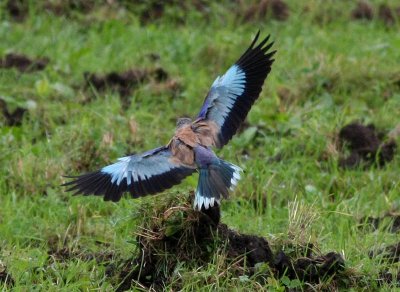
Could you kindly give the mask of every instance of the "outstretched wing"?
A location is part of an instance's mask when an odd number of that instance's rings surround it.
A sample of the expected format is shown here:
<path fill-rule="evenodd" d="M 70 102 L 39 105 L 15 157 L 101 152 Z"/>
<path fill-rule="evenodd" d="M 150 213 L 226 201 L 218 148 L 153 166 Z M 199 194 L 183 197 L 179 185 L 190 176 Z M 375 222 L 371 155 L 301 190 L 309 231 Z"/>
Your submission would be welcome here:
<path fill-rule="evenodd" d="M 246 117 L 251 107 L 260 94 L 264 81 L 271 70 L 271 66 L 274 60 L 272 58 L 276 51 L 269 51 L 273 44 L 272 42 L 268 44 L 269 36 L 267 37 L 256 46 L 255 45 L 258 39 L 260 32 L 258 32 L 255 38 L 250 46 L 234 65 L 230 67 L 226 73 L 215 80 L 205 100 L 198 117 L 202 124 L 206 122 L 212 130 L 213 134 L 214 145 L 221 148 L 230 140 Z"/>
<path fill-rule="evenodd" d="M 75 195 L 79 194 L 104 196 L 104 200 L 119 201 L 124 192 L 129 192 L 134 197 L 138 197 L 163 191 L 181 182 L 187 176 L 191 175 L 196 170 L 190 167 L 180 164 L 178 160 L 173 157 L 168 147 L 164 146 L 146 152 L 141 154 L 119 158 L 117 162 L 94 172 L 85 174 L 75 177 L 69 177 L 74 179 L 63 186 L 69 186 L 68 191 L 75 191 Z"/>

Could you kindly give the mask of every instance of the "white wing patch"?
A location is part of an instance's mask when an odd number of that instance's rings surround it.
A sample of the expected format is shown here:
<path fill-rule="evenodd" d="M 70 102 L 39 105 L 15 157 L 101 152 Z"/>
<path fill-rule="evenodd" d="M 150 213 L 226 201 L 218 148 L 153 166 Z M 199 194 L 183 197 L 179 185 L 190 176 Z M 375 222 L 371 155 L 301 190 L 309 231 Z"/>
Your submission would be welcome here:
<path fill-rule="evenodd" d="M 118 186 L 126 177 L 128 186 L 135 181 L 148 179 L 153 176 L 165 173 L 169 171 L 173 168 L 168 162 L 168 158 L 165 156 L 148 156 L 144 157 L 139 155 L 130 156 L 119 158 L 117 162 L 101 169 L 101 172 L 111 175 L 111 183 L 116 183 Z"/>

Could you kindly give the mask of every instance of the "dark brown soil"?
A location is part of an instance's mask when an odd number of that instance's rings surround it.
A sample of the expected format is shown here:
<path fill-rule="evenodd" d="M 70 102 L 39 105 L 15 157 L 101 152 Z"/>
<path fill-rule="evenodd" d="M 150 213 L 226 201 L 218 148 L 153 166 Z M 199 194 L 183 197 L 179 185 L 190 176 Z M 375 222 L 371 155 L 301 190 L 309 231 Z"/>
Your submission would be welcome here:
<path fill-rule="evenodd" d="M 254 268 L 257 263 L 267 263 L 272 266 L 274 262 L 274 256 L 269 244 L 265 238 L 257 236 L 251 235 L 241 234 L 235 231 L 230 229 L 224 224 L 219 224 L 217 229 L 219 238 L 227 242 L 227 252 L 228 258 L 232 259 L 232 260 L 241 256 L 245 255 L 242 264 L 250 268 Z"/>
<path fill-rule="evenodd" d="M 275 266 L 278 276 L 286 275 L 291 279 L 297 279 L 310 283 L 319 283 L 322 279 L 326 279 L 337 274 L 339 272 L 344 270 L 345 264 L 343 257 L 339 254 L 334 252 L 327 253 L 326 255 L 305 257 L 296 259 L 289 258 L 282 250 L 276 257 Z"/>
<path fill-rule="evenodd" d="M 25 18 L 28 12 L 28 5 L 27 1 L 21 0 L 8 0 L 5 8 L 8 12 L 11 17 L 16 21 L 23 21 Z"/>
<path fill-rule="evenodd" d="M 395 13 L 389 6 L 385 4 L 381 4 L 379 7 L 378 14 L 379 19 L 383 21 L 384 22 L 386 26 L 392 26 L 395 24 L 396 20 Z"/>
<path fill-rule="evenodd" d="M 396 281 L 396 284 L 393 284 L 397 287 L 400 287 L 400 272 L 399 272 L 396 274 L 394 274 L 386 270 L 379 273 L 379 277 L 377 280 L 379 285 L 383 285 L 386 283 L 395 283 Z"/>
<path fill-rule="evenodd" d="M 62 16 L 71 17 L 72 12 L 87 13 L 91 11 L 97 3 L 99 5 L 105 5 L 107 4 L 112 5 L 107 1 L 103 1 L 104 3 L 94 0 L 62 0 L 58 1 L 50 0 L 46 0 L 44 1 L 37 1 L 39 4 L 38 8 L 54 14 L 58 16 Z M 6 9 L 9 15 L 16 21 L 23 21 L 28 14 L 29 6 L 29 1 L 25 0 L 8 0 L 6 5 Z"/>
<path fill-rule="evenodd" d="M 22 122 L 23 118 L 24 115 L 27 110 L 24 108 L 18 107 L 12 112 L 9 111 L 7 104 L 0 96 L 0 108 L 7 126 L 20 126 Z"/>
<path fill-rule="evenodd" d="M 392 233 L 395 233 L 400 231 L 400 215 L 398 214 L 394 214 L 388 213 L 381 217 L 365 217 L 363 218 L 358 222 L 362 225 L 359 227 L 364 227 L 366 223 L 367 224 L 366 228 L 367 227 L 371 228 L 373 232 L 374 231 L 376 230 L 383 224 L 384 220 L 390 219 L 390 224 L 388 227 L 388 231 Z"/>
<path fill-rule="evenodd" d="M 11 68 L 15 68 L 19 70 L 21 72 L 31 72 L 44 70 L 47 65 L 48 65 L 49 61 L 49 59 L 45 57 L 46 58 L 31 59 L 24 55 L 18 54 L 10 53 L 4 56 L 4 58 L 0 59 L 0 68 L 4 68 L 8 69 Z"/>
<path fill-rule="evenodd" d="M 356 4 L 358 5 L 352 10 L 351 15 L 353 19 L 357 19 L 372 20 L 374 16 L 374 12 L 372 7 L 369 3 L 368 1 L 360 1 Z"/>
<path fill-rule="evenodd" d="M 168 0 L 162 1 L 154 0 L 150 1 L 138 0 L 134 5 L 138 6 L 139 17 L 141 24 L 145 25 L 156 21 L 167 15 L 170 7 L 173 7 L 175 11 L 173 15 L 168 15 L 172 21 L 181 24 L 185 23 L 185 19 L 188 12 L 192 11 L 196 11 L 201 13 L 203 17 L 207 17 L 210 10 L 210 5 L 209 1 L 203 0 L 182 1 L 172 0 Z"/>
<path fill-rule="evenodd" d="M 289 9 L 286 3 L 282 0 L 264 0 L 257 2 L 253 3 L 249 6 L 241 8 L 238 12 L 239 16 L 243 16 L 243 20 L 246 22 L 255 21 L 261 21 L 267 19 L 270 17 L 276 20 L 283 21 L 287 20 L 290 14 Z M 243 3 L 248 4 L 244 0 Z M 243 15 L 243 9 L 245 11 Z"/>
<path fill-rule="evenodd" d="M 167 71 L 160 67 L 153 69 L 140 69 L 134 68 L 120 73 L 116 72 L 112 72 L 104 74 L 98 74 L 86 72 L 83 74 L 86 81 L 86 87 L 92 86 L 100 91 L 104 91 L 110 89 L 119 93 L 124 106 L 129 106 L 131 101 L 127 97 L 141 84 L 152 81 L 156 84 L 164 84 L 158 88 L 160 91 L 165 90 L 171 91 L 173 94 L 181 90 L 179 85 L 174 79 L 169 79 L 169 75 Z"/>
<path fill-rule="evenodd" d="M 339 141 L 341 145 L 347 145 L 350 151 L 350 155 L 339 160 L 339 165 L 344 168 L 353 168 L 363 163 L 367 166 L 377 164 L 378 166 L 382 166 L 393 159 L 395 151 L 397 147 L 396 143 L 392 140 L 385 143 L 381 141 L 384 135 L 377 132 L 374 125 L 365 126 L 358 123 L 353 123 L 341 128 L 339 135 Z"/>
<path fill-rule="evenodd" d="M 97 1 L 93 0 L 63 0 L 61 1 L 46 1 L 43 3 L 43 7 L 46 11 L 54 14 L 58 16 L 65 16 L 70 17 L 72 12 L 74 11 L 82 13 L 89 13 L 94 7 Z M 106 1 L 103 2 L 107 3 Z"/>
<path fill-rule="evenodd" d="M 144 24 L 150 23 L 161 18 L 164 15 L 165 11 L 165 6 L 170 2 L 172 1 L 152 1 L 142 12 L 140 16 L 141 23 Z"/>
<path fill-rule="evenodd" d="M 121 73 L 113 72 L 107 73 L 104 75 L 97 74 L 85 72 L 84 77 L 88 84 L 94 86 L 98 90 L 102 91 L 108 88 L 118 91 L 121 96 L 126 96 L 130 94 L 132 90 L 136 87 L 141 83 L 148 79 L 148 74 L 147 70 L 133 69 Z"/>
<path fill-rule="evenodd" d="M 289 9 L 287 5 L 284 1 L 280 0 L 271 0 L 271 9 L 273 18 L 277 20 L 284 21 L 288 19 L 290 12 L 289 14 Z"/>
<path fill-rule="evenodd" d="M 369 253 L 369 257 L 371 258 L 379 256 L 383 258 L 385 260 L 391 263 L 396 263 L 400 262 L 400 242 L 397 243 L 392 245 L 390 245 L 385 247 L 379 250 L 375 251 L 370 251 Z"/>
<path fill-rule="evenodd" d="M 255 3 L 249 7 L 247 9 L 244 14 L 244 18 L 243 18 L 245 22 L 254 21 L 265 18 L 267 14 L 269 4 L 269 0 L 263 0 L 258 3 Z"/>
<path fill-rule="evenodd" d="M 14 280 L 10 274 L 9 274 L 5 265 L 4 266 L 0 260 L 0 287 L 3 283 L 4 284 L 9 287 L 11 287 L 15 284 Z"/>

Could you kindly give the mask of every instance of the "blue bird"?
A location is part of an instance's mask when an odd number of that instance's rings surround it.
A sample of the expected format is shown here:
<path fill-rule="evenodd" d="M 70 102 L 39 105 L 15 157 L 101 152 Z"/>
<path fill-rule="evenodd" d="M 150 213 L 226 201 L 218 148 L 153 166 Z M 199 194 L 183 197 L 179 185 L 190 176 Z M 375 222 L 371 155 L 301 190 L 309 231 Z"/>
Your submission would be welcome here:
<path fill-rule="evenodd" d="M 256 45 L 260 32 L 258 32 L 252 43 L 235 64 L 228 69 L 225 74 L 216 78 L 209 91 L 198 115 L 194 121 L 188 118 L 178 119 L 174 136 L 167 145 L 139 154 L 119 158 L 116 163 L 106 166 L 99 170 L 78 176 L 68 177 L 73 179 L 63 185 L 69 187 L 66 191 L 73 191 L 77 194 L 103 196 L 106 201 L 119 201 L 124 192 L 128 192 L 135 198 L 160 192 L 179 183 L 186 177 L 198 170 L 199 176 L 194 202 L 194 208 L 198 210 L 207 209 L 220 203 L 221 198 L 227 198 L 230 190 L 234 189 L 241 177 L 242 168 L 219 158 L 213 152 L 212 147 L 221 148 L 228 143 L 246 117 L 251 107 L 261 92 L 264 81 L 271 70 L 274 59 L 272 58 L 276 51 L 270 51 L 273 42 L 268 43 L 269 36 Z"/>

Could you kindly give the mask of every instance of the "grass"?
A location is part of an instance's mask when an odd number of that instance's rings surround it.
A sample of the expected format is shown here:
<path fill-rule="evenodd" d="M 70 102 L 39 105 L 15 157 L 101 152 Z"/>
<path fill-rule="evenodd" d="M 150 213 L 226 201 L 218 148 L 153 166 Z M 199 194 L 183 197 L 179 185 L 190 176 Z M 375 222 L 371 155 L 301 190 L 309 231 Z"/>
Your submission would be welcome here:
<path fill-rule="evenodd" d="M 0 57 L 11 51 L 34 57 L 47 56 L 51 61 L 44 71 L 23 74 L 14 69 L 0 69 L 0 95 L 6 99 L 10 110 L 19 106 L 29 108 L 20 126 L 8 126 L 0 119 L 0 271 L 3 264 L 15 282 L 13 289 L 25 291 L 35 287 L 40 290 L 112 290 L 118 287 L 118 281 L 106 276 L 106 267 L 94 259 L 70 258 L 63 261 L 52 259 L 48 250 L 67 248 L 78 253 L 112 252 L 112 262 L 136 256 L 135 231 L 143 223 L 142 208 L 162 205 L 167 198 L 186 193 L 195 188 L 197 177 L 189 178 L 181 185 L 154 197 L 110 203 L 95 197 L 72 197 L 60 187 L 64 174 L 76 174 L 98 168 L 129 152 L 139 152 L 167 143 L 173 132 L 177 117 L 196 114 L 211 83 L 231 65 L 248 45 L 258 29 L 275 39 L 276 61 L 260 97 L 248 116 L 250 128 L 235 137 L 218 155 L 243 167 L 247 171 L 232 198 L 222 203 L 222 221 L 238 231 L 263 236 L 276 248 L 289 242 L 314 244 L 323 253 L 336 250 L 344 256 L 351 281 L 342 284 L 341 288 L 360 290 L 378 289 L 377 279 L 380 271 L 387 269 L 399 273 L 399 264 L 389 264 L 380 257 L 370 258 L 368 252 L 398 242 L 398 234 L 390 233 L 384 225 L 372 232 L 358 221 L 365 216 L 380 216 L 389 211 L 399 212 L 400 198 L 398 174 L 399 154 L 383 168 L 344 170 L 338 167 L 339 154 L 333 146 L 335 136 L 341 127 L 354 120 L 373 123 L 386 133 L 396 127 L 400 110 L 400 46 L 399 23 L 389 28 L 380 20 L 364 21 L 350 20 L 350 10 L 356 5 L 352 2 L 288 1 L 291 14 L 287 21 L 266 20 L 243 23 L 235 14 L 240 9 L 213 4 L 205 19 L 197 12 L 190 12 L 182 24 L 176 17 L 183 13 L 178 7 L 170 7 L 165 17 L 152 24 L 140 25 L 139 11 L 120 8 L 104 9 L 101 4 L 88 13 L 75 12 L 68 18 L 44 12 L 32 0 L 26 19 L 22 22 L 12 21 L 2 3 L 0 30 Z M 83 72 L 121 71 L 132 67 L 147 68 L 161 65 L 183 88 L 176 98 L 167 91 L 157 91 L 152 83 L 144 83 L 130 95 L 131 105 L 124 109 L 117 93 L 84 88 Z M 209 265 L 195 268 L 183 265 L 175 272 L 182 277 L 178 281 L 181 289 L 272 289 L 282 291 L 291 284 L 285 279 L 270 278 L 262 286 L 252 278 L 239 278 L 228 271 L 220 278 L 222 256 L 217 253 Z M 339 289 L 328 281 L 309 289 Z M 399 284 L 394 280 L 378 288 L 389 291 Z M 154 52 L 161 57 L 156 65 L 145 56 Z M 270 162 L 268 158 L 283 154 L 283 160 Z M 0 287 L 5 290 L 11 287 L 0 281 Z M 373 1 L 374 8 L 386 1 Z"/>

